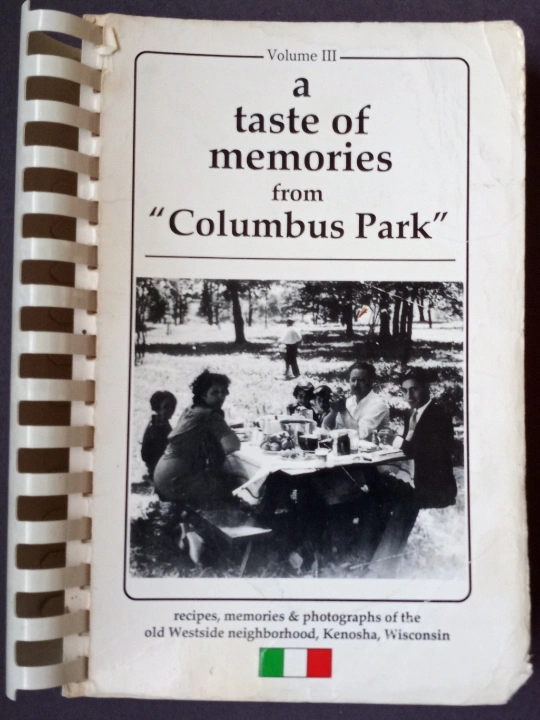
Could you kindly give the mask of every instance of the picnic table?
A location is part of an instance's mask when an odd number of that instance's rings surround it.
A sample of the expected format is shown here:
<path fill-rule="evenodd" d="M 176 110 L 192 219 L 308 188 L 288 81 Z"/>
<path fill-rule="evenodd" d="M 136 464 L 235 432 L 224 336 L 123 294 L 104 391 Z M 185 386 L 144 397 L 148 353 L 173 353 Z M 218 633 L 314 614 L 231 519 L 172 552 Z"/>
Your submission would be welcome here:
<path fill-rule="evenodd" d="M 318 457 L 311 453 L 301 453 L 298 457 L 292 458 L 280 453 L 269 453 L 256 446 L 246 443 L 242 443 L 241 450 L 236 453 L 234 462 L 238 463 L 238 468 L 242 470 L 248 480 L 232 493 L 252 505 L 257 504 L 264 483 L 271 474 L 279 472 L 283 476 L 298 480 L 304 478 L 314 477 L 333 468 L 346 470 L 355 467 L 370 467 L 393 464 L 406 459 L 405 455 L 399 450 L 389 447 L 369 452 L 360 451 L 356 453 L 347 455 L 336 455 L 332 453 L 323 459 Z M 297 483 L 291 482 L 291 487 Z"/>
<path fill-rule="evenodd" d="M 299 452 L 297 457 L 287 457 L 288 453 L 270 453 L 255 445 L 242 442 L 242 448 L 234 455 L 234 461 L 247 480 L 232 493 L 245 502 L 258 507 L 258 516 L 266 526 L 270 527 L 286 549 L 303 547 L 306 552 L 321 552 L 340 535 L 349 522 L 356 525 L 358 532 L 354 534 L 362 545 L 369 545 L 377 528 L 366 521 L 370 514 L 373 501 L 372 491 L 382 479 L 376 469 L 383 469 L 410 481 L 410 476 L 404 471 L 407 467 L 406 457 L 401 451 L 391 447 L 361 451 L 346 455 L 329 454 L 325 459 L 311 453 Z M 348 543 L 352 536 L 348 534 Z"/>

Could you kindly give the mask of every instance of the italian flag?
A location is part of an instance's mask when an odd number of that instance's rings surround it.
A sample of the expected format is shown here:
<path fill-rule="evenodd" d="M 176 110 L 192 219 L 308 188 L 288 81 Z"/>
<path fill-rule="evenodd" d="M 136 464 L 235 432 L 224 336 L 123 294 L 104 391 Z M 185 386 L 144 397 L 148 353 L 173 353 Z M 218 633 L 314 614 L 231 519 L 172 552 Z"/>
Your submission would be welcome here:
<path fill-rule="evenodd" d="M 260 648 L 259 663 L 259 677 L 302 678 L 330 678 L 332 674 L 332 649 L 307 648 Z"/>

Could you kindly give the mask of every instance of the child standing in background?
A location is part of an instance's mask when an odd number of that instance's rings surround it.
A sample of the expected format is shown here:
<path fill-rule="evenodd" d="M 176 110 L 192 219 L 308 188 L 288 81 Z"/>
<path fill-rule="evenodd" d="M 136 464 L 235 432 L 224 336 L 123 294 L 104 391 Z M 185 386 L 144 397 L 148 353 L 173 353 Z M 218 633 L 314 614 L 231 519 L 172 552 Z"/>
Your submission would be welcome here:
<path fill-rule="evenodd" d="M 172 428 L 169 421 L 175 411 L 177 403 L 176 397 L 170 391 L 157 391 L 150 397 L 150 403 L 152 411 L 152 415 L 144 433 L 141 450 L 141 456 L 147 467 L 148 471 L 147 478 L 152 481 L 155 468 L 159 460 L 163 454 L 168 442 L 168 436 L 171 432 Z"/>

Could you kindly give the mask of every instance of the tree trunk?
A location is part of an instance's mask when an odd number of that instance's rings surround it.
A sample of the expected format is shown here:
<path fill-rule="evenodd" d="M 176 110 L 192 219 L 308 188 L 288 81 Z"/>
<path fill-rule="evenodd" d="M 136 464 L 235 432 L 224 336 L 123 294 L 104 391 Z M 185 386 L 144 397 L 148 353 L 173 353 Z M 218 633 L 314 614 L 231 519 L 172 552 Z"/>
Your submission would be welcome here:
<path fill-rule="evenodd" d="M 214 324 L 215 321 L 219 326 L 219 299 L 216 290 L 210 281 L 208 284 L 209 291 L 209 295 L 208 316 L 210 325 Z M 218 317 L 218 320 L 214 319 Z"/>
<path fill-rule="evenodd" d="M 352 306 L 348 305 L 344 308 L 343 315 L 343 321 L 345 325 L 346 331 L 346 339 L 353 339 L 354 337 L 353 314 L 353 310 Z"/>
<path fill-rule="evenodd" d="M 245 344 L 246 340 L 244 332 L 244 322 L 241 309 L 239 293 L 240 289 L 239 281 L 235 280 L 227 281 L 227 287 L 229 291 L 231 299 L 233 315 L 233 320 L 235 331 L 235 344 Z"/>
<path fill-rule="evenodd" d="M 252 291 L 250 287 L 248 285 L 248 291 L 247 289 L 248 297 L 248 314 L 247 323 L 250 328 L 252 326 L 253 316 L 253 310 Z"/>
<path fill-rule="evenodd" d="M 213 324 L 213 309 L 212 286 L 211 282 L 205 280 L 203 283 L 203 287 L 201 296 L 200 309 L 200 314 L 206 317 L 207 322 L 211 325 Z"/>
<path fill-rule="evenodd" d="M 381 300 L 380 307 L 380 324 L 379 335 L 381 339 L 387 339 L 390 335 L 390 321 L 389 300 L 386 296 Z"/>
<path fill-rule="evenodd" d="M 400 298 L 396 298 L 394 305 L 394 311 L 392 325 L 392 335 L 397 338 L 399 335 L 399 320 L 402 302 Z"/>
<path fill-rule="evenodd" d="M 405 366 L 409 363 L 411 351 L 411 346 L 412 348 L 411 342 L 407 338 L 402 346 L 401 361 L 403 366 Z"/>
<path fill-rule="evenodd" d="M 414 305 L 412 302 L 408 304 L 407 318 L 406 333 L 407 340 L 410 342 L 412 339 L 413 320 L 414 316 Z"/>
<path fill-rule="evenodd" d="M 424 307 L 423 303 L 425 298 L 421 297 L 420 296 L 420 300 L 418 308 L 419 308 L 419 320 L 421 323 L 425 323 Z"/>
<path fill-rule="evenodd" d="M 353 293 L 351 284 L 346 284 L 345 303 L 343 310 L 342 320 L 346 328 L 346 339 L 354 339 L 354 329 L 353 322 L 354 316 L 353 299 L 352 297 Z"/>
<path fill-rule="evenodd" d="M 409 303 L 405 301 L 402 304 L 399 326 L 399 333 L 400 337 L 406 336 L 407 319 Z"/>
<path fill-rule="evenodd" d="M 405 316 L 405 331 L 403 337 L 403 346 L 402 361 L 403 365 L 408 364 L 411 355 L 412 345 L 412 333 L 414 314 L 414 301 L 416 297 L 416 293 L 413 291 L 409 297 L 409 302 L 404 304 L 404 310 L 401 317 Z"/>
<path fill-rule="evenodd" d="M 268 326 L 268 290 L 266 287 L 263 291 L 264 301 L 264 323 L 266 329 Z"/>

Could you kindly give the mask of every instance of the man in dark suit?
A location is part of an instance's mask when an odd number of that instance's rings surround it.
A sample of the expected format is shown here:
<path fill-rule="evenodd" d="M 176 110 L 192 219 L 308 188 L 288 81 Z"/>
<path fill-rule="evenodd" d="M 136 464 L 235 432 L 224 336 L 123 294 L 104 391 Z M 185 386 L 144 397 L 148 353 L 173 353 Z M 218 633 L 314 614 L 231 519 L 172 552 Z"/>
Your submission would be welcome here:
<path fill-rule="evenodd" d="M 382 432 L 384 441 L 401 449 L 407 458 L 414 487 L 400 480 L 389 483 L 384 502 L 389 518 L 381 539 L 369 566 L 368 576 L 393 577 L 420 509 L 449 507 L 455 503 L 457 489 L 452 466 L 453 432 L 452 418 L 439 403 L 431 398 L 429 382 L 425 372 L 421 368 L 410 369 L 403 379 L 401 387 L 412 411 L 406 420 L 403 435 L 399 437 L 390 431 Z"/>

